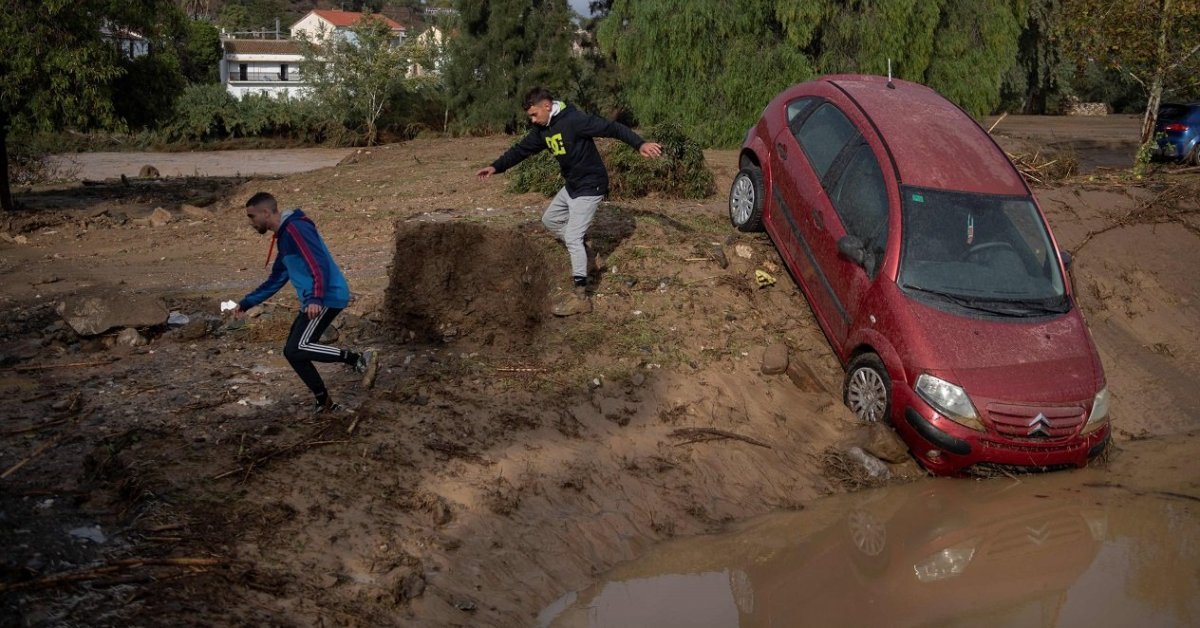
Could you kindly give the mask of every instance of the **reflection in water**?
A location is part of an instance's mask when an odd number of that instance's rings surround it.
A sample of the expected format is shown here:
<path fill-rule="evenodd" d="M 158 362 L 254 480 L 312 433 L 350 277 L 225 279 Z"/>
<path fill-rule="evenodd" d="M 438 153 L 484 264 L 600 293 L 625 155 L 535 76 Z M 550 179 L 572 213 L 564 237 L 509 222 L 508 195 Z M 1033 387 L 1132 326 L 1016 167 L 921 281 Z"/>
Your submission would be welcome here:
<path fill-rule="evenodd" d="M 1200 504 L 1186 499 L 1136 496 L 1120 489 L 1081 486 L 1077 474 L 1063 473 L 1011 481 L 938 480 L 827 499 L 812 509 L 756 519 L 732 534 L 670 542 L 608 574 L 606 581 L 563 598 L 540 613 L 538 625 L 555 627 L 904 626 L 1095 626 L 1099 625 L 1194 626 L 1200 621 Z"/>

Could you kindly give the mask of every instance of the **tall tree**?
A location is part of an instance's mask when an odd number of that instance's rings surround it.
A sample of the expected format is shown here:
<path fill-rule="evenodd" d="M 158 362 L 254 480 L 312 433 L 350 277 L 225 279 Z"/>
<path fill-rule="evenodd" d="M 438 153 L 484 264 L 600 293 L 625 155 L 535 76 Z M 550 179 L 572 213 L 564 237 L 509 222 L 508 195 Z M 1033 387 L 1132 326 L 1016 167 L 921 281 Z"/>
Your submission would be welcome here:
<path fill-rule="evenodd" d="M 304 42 L 305 58 L 301 70 L 315 99 L 330 110 L 341 112 L 346 126 L 363 128 L 367 145 L 374 144 L 378 136 L 377 122 L 394 96 L 404 87 L 405 73 L 408 66 L 409 51 L 394 40 L 390 27 L 382 20 L 368 15 L 352 26 L 348 35 L 332 35 L 318 42 Z"/>
<path fill-rule="evenodd" d="M 1152 141 L 1159 106 L 1165 96 L 1183 88 L 1193 87 L 1200 73 L 1200 2 L 1189 0 L 1063 0 L 1065 16 L 1064 30 L 1071 35 L 1072 49 L 1081 66 L 1092 59 L 1120 71 L 1138 83 L 1146 93 L 1147 104 L 1141 129 L 1142 145 Z"/>
<path fill-rule="evenodd" d="M 6 53 L 0 57 L 0 165 L 4 173 L 0 181 L 0 205 L 6 212 L 13 209 L 9 183 L 8 138 L 17 125 L 42 129 L 118 125 L 111 97 L 111 82 L 122 74 L 116 43 L 101 31 L 116 32 L 126 29 L 148 34 L 154 33 L 158 12 L 169 9 L 168 0 L 9 0 L 0 11 L 0 45 Z"/>
<path fill-rule="evenodd" d="M 574 27 L 571 21 L 572 13 L 565 0 L 459 0 L 458 34 L 450 41 L 445 77 L 451 98 L 450 106 L 461 128 L 474 131 L 514 131 L 525 123 L 519 102 L 521 95 L 532 87 L 540 85 L 566 97 L 573 96 L 577 64 L 571 48 Z"/>

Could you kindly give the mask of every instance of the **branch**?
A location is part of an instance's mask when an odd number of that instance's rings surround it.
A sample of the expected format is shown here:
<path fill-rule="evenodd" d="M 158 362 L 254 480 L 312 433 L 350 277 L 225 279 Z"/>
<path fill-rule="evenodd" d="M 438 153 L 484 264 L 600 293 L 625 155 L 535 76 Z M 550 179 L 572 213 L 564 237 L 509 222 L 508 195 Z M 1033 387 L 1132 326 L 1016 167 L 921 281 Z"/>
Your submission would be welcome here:
<path fill-rule="evenodd" d="M 1200 50 L 1200 44 L 1198 44 L 1181 57 L 1174 63 L 1166 67 L 1166 72 L 1169 72 L 1175 69 L 1181 65 Z"/>

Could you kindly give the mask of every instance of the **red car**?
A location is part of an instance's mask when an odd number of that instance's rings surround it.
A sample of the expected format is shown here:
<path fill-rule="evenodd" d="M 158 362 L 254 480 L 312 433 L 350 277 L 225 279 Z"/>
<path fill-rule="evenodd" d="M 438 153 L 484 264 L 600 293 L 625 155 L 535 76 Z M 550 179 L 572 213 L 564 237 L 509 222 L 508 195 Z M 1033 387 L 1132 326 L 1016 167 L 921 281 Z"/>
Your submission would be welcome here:
<path fill-rule="evenodd" d="M 771 101 L 745 140 L 729 200 L 730 221 L 741 231 L 767 231 L 809 302 L 817 320 L 845 368 L 844 401 L 862 421 L 889 420 L 923 466 L 938 474 L 955 474 L 981 463 L 1031 468 L 1082 466 L 1104 449 L 1109 440 L 1109 396 L 1100 359 L 1065 276 L 1070 254 L 1060 251 L 1027 184 L 992 138 L 965 112 L 926 86 L 882 77 L 836 75 L 793 86 Z"/>

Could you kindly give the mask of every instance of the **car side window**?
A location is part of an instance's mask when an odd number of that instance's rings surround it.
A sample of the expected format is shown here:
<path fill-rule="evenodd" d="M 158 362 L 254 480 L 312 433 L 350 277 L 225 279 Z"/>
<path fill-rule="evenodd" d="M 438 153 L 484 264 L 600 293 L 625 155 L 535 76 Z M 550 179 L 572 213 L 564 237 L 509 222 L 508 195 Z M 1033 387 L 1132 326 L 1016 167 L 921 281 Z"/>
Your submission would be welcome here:
<path fill-rule="evenodd" d="M 816 108 L 804 121 L 802 126 L 795 137 L 806 154 L 819 179 L 823 179 L 837 156 L 851 139 L 859 134 L 851 122 L 833 104 L 825 103 Z"/>
<path fill-rule="evenodd" d="M 803 97 L 789 102 L 786 108 L 786 113 L 788 126 L 792 133 L 796 136 L 800 127 L 806 119 L 806 116 L 819 101 L 819 99 L 812 97 Z"/>
<path fill-rule="evenodd" d="M 849 155 L 840 174 L 827 191 L 828 195 L 848 234 L 860 238 L 877 261 L 882 259 L 888 231 L 888 198 L 881 168 L 870 147 L 866 142 L 860 140 L 857 144 L 848 149 Z M 876 266 L 868 266 L 873 271 Z"/>

